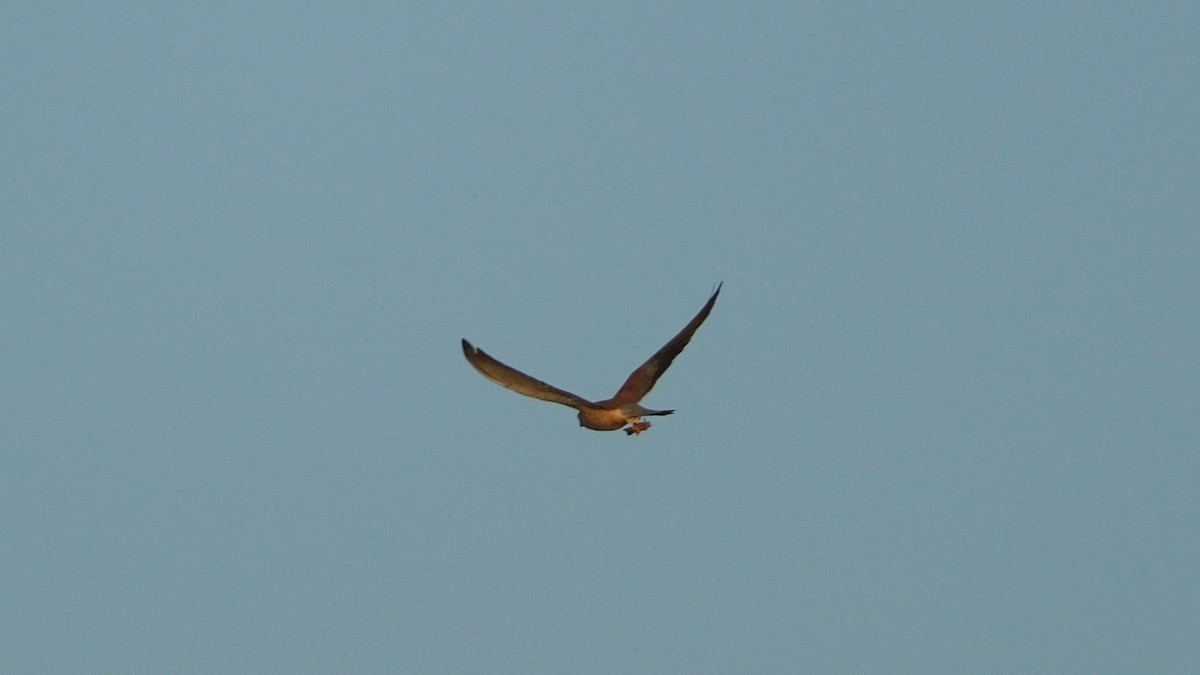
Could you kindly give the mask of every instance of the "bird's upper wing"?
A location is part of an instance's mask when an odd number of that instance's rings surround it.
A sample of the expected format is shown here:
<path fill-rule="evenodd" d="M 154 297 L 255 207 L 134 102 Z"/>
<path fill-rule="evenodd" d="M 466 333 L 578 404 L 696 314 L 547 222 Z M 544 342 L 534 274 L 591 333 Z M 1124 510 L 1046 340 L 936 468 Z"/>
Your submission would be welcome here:
<path fill-rule="evenodd" d="M 720 283 L 707 302 L 694 318 L 673 338 L 631 374 L 612 399 L 615 404 L 637 403 L 647 394 L 676 357 L 688 343 L 699 326 L 706 320 L 716 301 L 721 289 Z"/>
<path fill-rule="evenodd" d="M 557 388 L 502 363 L 463 339 L 462 346 L 465 357 L 472 366 L 485 377 L 501 386 L 527 396 L 564 405 L 578 409 L 594 406 L 588 401 L 576 395 Z"/>

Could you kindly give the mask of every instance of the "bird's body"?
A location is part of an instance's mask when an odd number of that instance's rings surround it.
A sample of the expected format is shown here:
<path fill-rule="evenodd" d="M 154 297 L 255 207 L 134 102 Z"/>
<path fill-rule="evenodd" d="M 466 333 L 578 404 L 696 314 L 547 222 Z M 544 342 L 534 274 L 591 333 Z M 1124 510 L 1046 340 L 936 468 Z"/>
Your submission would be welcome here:
<path fill-rule="evenodd" d="M 593 402 L 548 384 L 502 363 L 463 339 L 462 346 L 465 357 L 472 366 L 483 375 L 499 385 L 524 395 L 568 406 L 578 410 L 579 425 L 589 429 L 607 431 L 625 428 L 626 434 L 637 434 L 651 427 L 642 417 L 669 415 L 674 410 L 654 410 L 643 407 L 640 402 L 687 344 L 711 311 L 722 287 L 718 286 L 706 304 L 684 329 L 631 374 L 612 398 Z"/>
<path fill-rule="evenodd" d="M 637 404 L 617 405 L 610 400 L 597 402 L 591 407 L 586 407 L 579 410 L 580 425 L 589 429 L 606 431 L 619 429 L 628 424 L 636 425 L 640 418 L 646 416 L 663 416 L 672 414 L 675 410 L 649 410 Z M 649 423 L 641 422 L 646 425 L 642 430 L 649 427 Z"/>

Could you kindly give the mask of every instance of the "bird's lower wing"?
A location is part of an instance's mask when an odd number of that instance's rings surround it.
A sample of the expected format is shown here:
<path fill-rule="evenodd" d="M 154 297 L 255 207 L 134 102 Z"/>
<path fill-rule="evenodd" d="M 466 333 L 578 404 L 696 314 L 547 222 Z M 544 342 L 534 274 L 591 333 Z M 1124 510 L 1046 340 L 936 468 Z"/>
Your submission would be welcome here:
<path fill-rule="evenodd" d="M 589 401 L 569 392 L 559 389 L 500 362 L 463 339 L 462 346 L 465 357 L 472 366 L 485 377 L 501 386 L 520 394 L 542 400 L 561 404 L 577 409 L 593 406 Z"/>

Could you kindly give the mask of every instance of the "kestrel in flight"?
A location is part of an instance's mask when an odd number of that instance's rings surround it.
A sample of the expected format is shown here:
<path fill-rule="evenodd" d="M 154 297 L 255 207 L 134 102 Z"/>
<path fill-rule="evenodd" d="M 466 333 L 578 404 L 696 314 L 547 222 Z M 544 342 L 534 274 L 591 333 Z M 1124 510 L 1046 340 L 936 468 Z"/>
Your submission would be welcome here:
<path fill-rule="evenodd" d="M 675 410 L 654 410 L 645 408 L 639 404 L 676 357 L 690 341 L 694 333 L 709 315 L 721 290 L 720 283 L 704 306 L 686 326 L 643 364 L 631 373 L 615 395 L 609 399 L 592 402 L 572 393 L 557 388 L 502 363 L 463 339 L 462 346 L 465 357 L 472 366 L 484 376 L 501 386 L 527 396 L 568 406 L 578 410 L 579 425 L 594 430 L 609 431 L 625 427 L 626 435 L 639 434 L 652 426 L 643 416 L 662 416 L 672 414 Z"/>

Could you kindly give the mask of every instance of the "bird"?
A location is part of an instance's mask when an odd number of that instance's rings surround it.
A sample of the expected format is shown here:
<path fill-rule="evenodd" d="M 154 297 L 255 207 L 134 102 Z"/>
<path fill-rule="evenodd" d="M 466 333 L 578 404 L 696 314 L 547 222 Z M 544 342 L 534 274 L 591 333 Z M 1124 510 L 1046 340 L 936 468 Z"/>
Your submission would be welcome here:
<path fill-rule="evenodd" d="M 638 435 L 652 426 L 644 417 L 671 415 L 675 410 L 658 410 L 645 408 L 640 403 L 671 364 L 690 341 L 696 331 L 709 315 L 720 293 L 722 284 L 719 284 L 702 308 L 682 330 L 629 375 L 613 397 L 604 400 L 591 401 L 537 379 L 499 361 L 463 338 L 462 347 L 465 358 L 484 377 L 501 386 L 526 396 L 567 406 L 576 409 L 580 426 L 591 430 L 612 431 L 624 428 L 626 435 Z"/>

